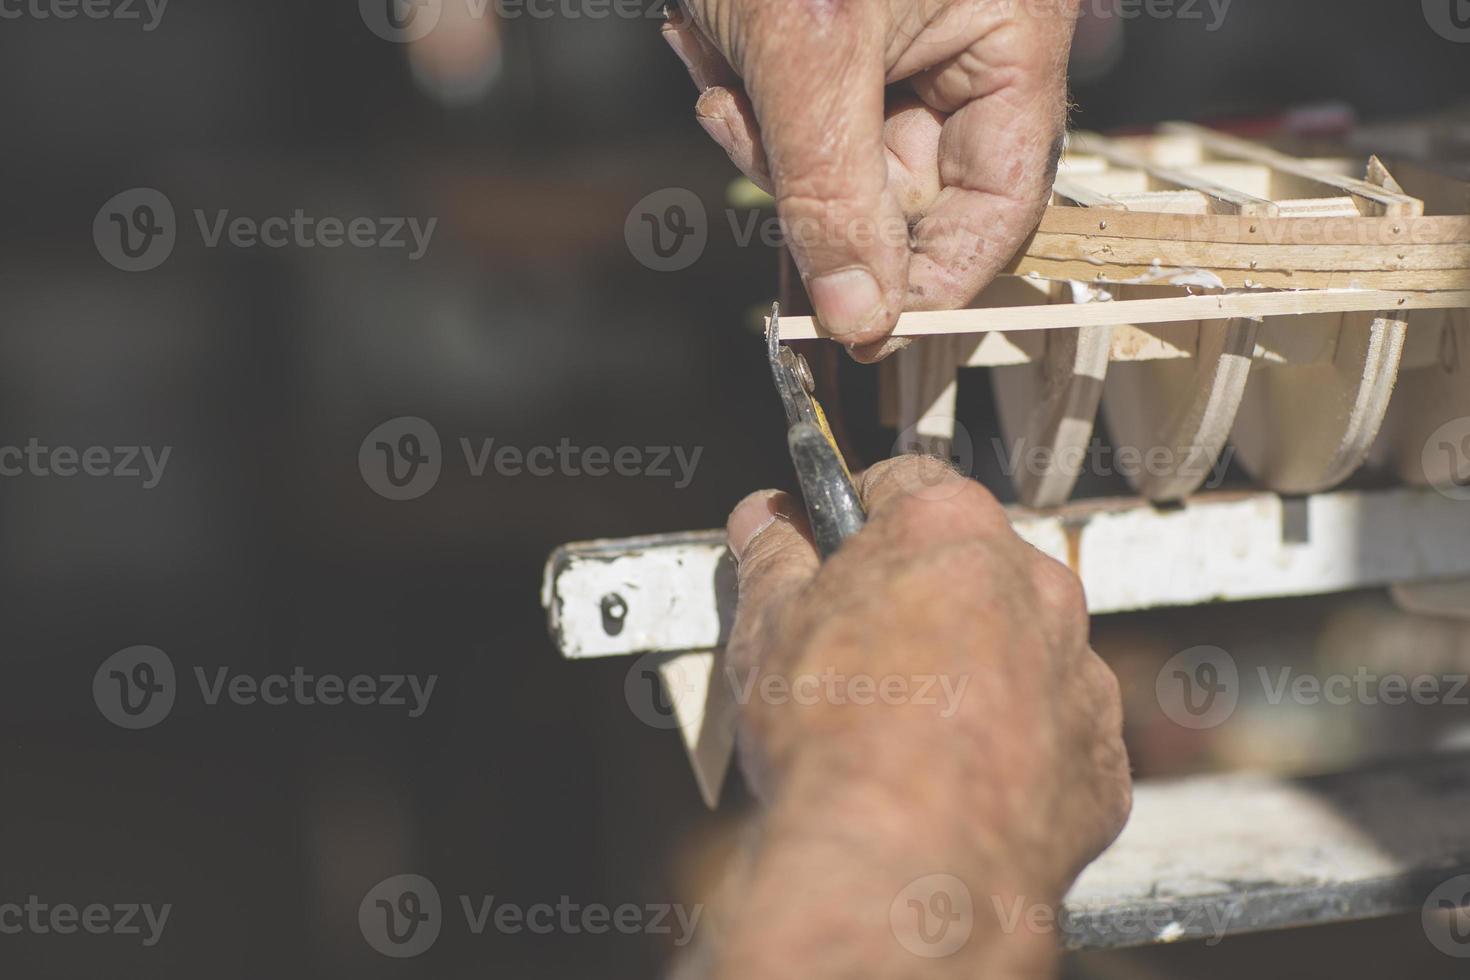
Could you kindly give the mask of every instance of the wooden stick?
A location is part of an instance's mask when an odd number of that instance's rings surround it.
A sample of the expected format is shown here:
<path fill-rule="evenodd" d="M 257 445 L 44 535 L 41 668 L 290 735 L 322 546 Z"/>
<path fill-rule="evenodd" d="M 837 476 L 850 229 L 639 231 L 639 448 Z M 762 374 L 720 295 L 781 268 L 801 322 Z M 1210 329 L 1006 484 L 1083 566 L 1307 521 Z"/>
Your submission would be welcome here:
<path fill-rule="evenodd" d="M 1188 296 L 1077 305 L 1057 305 L 906 313 L 900 317 L 893 336 L 920 336 L 1057 329 L 1100 326 L 1325 313 L 1470 308 L 1470 291 L 1313 290 L 1309 291 L 1259 292 Z M 830 339 L 830 335 L 816 324 L 812 317 L 781 317 L 780 330 L 782 340 Z"/>

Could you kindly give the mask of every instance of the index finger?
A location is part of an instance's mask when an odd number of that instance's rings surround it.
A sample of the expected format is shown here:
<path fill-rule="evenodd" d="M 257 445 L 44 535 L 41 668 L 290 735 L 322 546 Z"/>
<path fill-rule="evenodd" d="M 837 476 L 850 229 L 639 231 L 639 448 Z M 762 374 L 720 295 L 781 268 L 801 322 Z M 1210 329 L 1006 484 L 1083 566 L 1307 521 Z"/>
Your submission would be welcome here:
<path fill-rule="evenodd" d="M 828 0 L 757 0 L 734 7 L 712 23 L 701 22 L 743 77 L 760 130 L 783 230 L 819 321 L 831 334 L 848 345 L 880 341 L 890 333 L 903 307 L 907 279 L 908 228 L 901 209 L 887 185 L 887 164 L 883 140 L 885 82 L 884 49 L 888 15 L 883 3 L 835 3 Z"/>
<path fill-rule="evenodd" d="M 938 160 L 943 191 L 914 231 L 915 250 L 910 271 L 908 306 L 912 309 L 960 308 L 974 298 L 1007 264 L 1039 222 L 1050 195 L 1063 140 L 1067 110 L 1065 65 L 1075 23 L 1075 10 L 1064 0 L 1054 10 L 1040 15 L 1017 7 L 1009 24 L 986 33 L 964 53 L 913 79 L 916 92 L 934 109 L 951 114 L 941 132 Z"/>

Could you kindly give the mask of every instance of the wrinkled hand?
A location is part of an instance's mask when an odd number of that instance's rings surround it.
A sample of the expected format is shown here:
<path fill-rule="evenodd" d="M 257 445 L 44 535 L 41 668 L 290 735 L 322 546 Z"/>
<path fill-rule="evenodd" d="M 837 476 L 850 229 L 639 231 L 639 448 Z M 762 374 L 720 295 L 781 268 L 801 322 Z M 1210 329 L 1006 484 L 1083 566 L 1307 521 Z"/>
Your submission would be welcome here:
<path fill-rule="evenodd" d="M 1088 645 L 1088 618 L 1080 582 L 1068 569 L 1017 537 L 992 495 L 934 459 L 906 456 L 874 466 L 860 482 L 871 521 L 823 566 L 809 538 L 798 501 L 767 491 L 743 500 L 728 522 L 731 545 L 739 557 L 740 605 L 726 656 L 732 678 L 776 675 L 796 692 L 799 678 L 868 676 L 879 690 L 888 677 L 913 696 L 858 703 L 851 686 L 800 702 L 790 697 L 743 699 L 742 754 L 761 795 L 778 802 L 788 791 L 831 799 L 847 794 L 835 784 L 844 780 L 887 802 L 883 812 L 851 815 L 938 839 L 949 815 L 961 824 L 962 847 L 983 850 L 987 874 L 1022 880 L 1031 894 L 1062 893 L 1078 871 L 1116 836 L 1129 809 L 1130 783 L 1116 677 Z M 928 689 L 932 704 L 917 695 L 926 678 L 939 678 Z"/>
<path fill-rule="evenodd" d="M 696 108 L 698 119 L 744 173 L 775 196 L 785 235 L 822 325 L 864 360 L 880 356 L 892 347 L 882 344 L 903 310 L 963 307 L 991 281 L 1037 224 L 1051 187 L 1066 119 L 1066 63 L 1075 24 L 1076 0 L 684 0 L 687 13 L 666 24 L 663 34 L 685 62 L 702 94 Z"/>

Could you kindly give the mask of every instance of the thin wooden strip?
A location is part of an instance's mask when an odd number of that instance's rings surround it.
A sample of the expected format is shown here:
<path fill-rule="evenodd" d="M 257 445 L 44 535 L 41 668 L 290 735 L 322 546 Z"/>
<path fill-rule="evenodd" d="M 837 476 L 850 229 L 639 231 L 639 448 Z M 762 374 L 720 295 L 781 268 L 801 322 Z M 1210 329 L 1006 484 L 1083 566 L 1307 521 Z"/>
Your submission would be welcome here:
<path fill-rule="evenodd" d="M 1245 216 L 1110 212 L 1104 215 L 1083 207 L 1050 206 L 1040 222 L 1038 232 L 1089 237 L 1104 234 L 1111 237 L 1185 242 L 1266 245 L 1424 245 L 1470 243 L 1470 216 L 1453 215 L 1401 218 L 1328 217 L 1324 218 L 1266 218 Z"/>
<path fill-rule="evenodd" d="M 1275 215 L 1278 209 L 1273 202 L 1183 171 L 1151 163 L 1113 145 L 1110 141 L 1092 133 L 1073 133 L 1069 143 L 1083 153 L 1099 156 L 1115 165 L 1144 171 L 1157 181 L 1182 189 L 1199 192 L 1217 204 L 1214 209 L 1222 213 L 1256 215 Z"/>
<path fill-rule="evenodd" d="M 1080 260 L 1103 265 L 1150 265 L 1156 262 L 1168 266 L 1201 268 L 1264 269 L 1314 271 L 1366 271 L 1461 270 L 1470 268 L 1470 243 L 1427 245 L 1323 245 L 1206 243 L 1136 239 L 1103 235 L 1085 237 L 1038 232 L 1027 245 L 1024 257 L 1045 260 Z"/>
<path fill-rule="evenodd" d="M 1223 156 L 1265 164 L 1278 172 L 1344 191 L 1361 200 L 1381 208 L 1390 209 L 1396 207 L 1411 209 L 1420 202 L 1408 195 L 1394 192 L 1365 181 L 1339 175 L 1310 165 L 1264 146 L 1187 123 L 1167 123 L 1160 128 L 1162 132 L 1188 135 L 1198 139 L 1206 150 Z"/>
<path fill-rule="evenodd" d="M 1078 327 L 1305 314 L 1420 309 L 1454 309 L 1470 307 L 1470 291 L 1309 290 L 1213 294 L 1105 303 L 943 311 L 924 311 L 902 314 L 893 335 L 902 336 L 1061 329 Z M 829 338 L 810 317 L 781 317 L 781 338 L 791 340 Z"/>
<path fill-rule="evenodd" d="M 1054 182 L 1053 193 L 1058 197 L 1072 202 L 1084 208 L 1121 209 L 1121 206 L 1107 195 L 1099 192 L 1077 179 L 1060 175 Z"/>
<path fill-rule="evenodd" d="M 1010 275 L 1037 276 L 1047 280 L 1080 281 L 1102 284 L 1153 284 L 1244 289 L 1319 290 L 1405 290 L 1422 291 L 1470 289 L 1470 267 L 1417 271 L 1305 271 L 1295 272 L 1276 269 L 1248 270 L 1194 266 L 1101 264 L 1087 261 L 1052 261 L 1026 255 L 1006 270 Z"/>

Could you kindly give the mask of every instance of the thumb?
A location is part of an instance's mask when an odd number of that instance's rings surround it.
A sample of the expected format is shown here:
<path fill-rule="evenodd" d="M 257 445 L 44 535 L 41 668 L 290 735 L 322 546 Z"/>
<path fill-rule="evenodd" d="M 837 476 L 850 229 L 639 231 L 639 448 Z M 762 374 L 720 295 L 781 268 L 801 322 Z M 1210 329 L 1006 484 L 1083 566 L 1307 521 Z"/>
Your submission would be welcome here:
<path fill-rule="evenodd" d="M 774 491 L 760 491 L 745 498 L 733 511 L 726 527 L 731 552 L 738 562 L 739 604 L 730 647 L 757 647 L 762 625 L 798 590 L 814 577 L 820 565 L 818 553 L 810 537 L 800 503 L 788 494 Z"/>
<path fill-rule="evenodd" d="M 907 282 L 908 230 L 901 208 L 887 185 L 887 162 L 883 142 L 885 5 L 877 3 L 834 3 L 823 0 L 782 0 L 778 3 L 750 4 L 737 62 L 758 121 L 784 234 L 822 327 L 848 346 L 883 340 L 891 331 L 903 306 Z"/>

